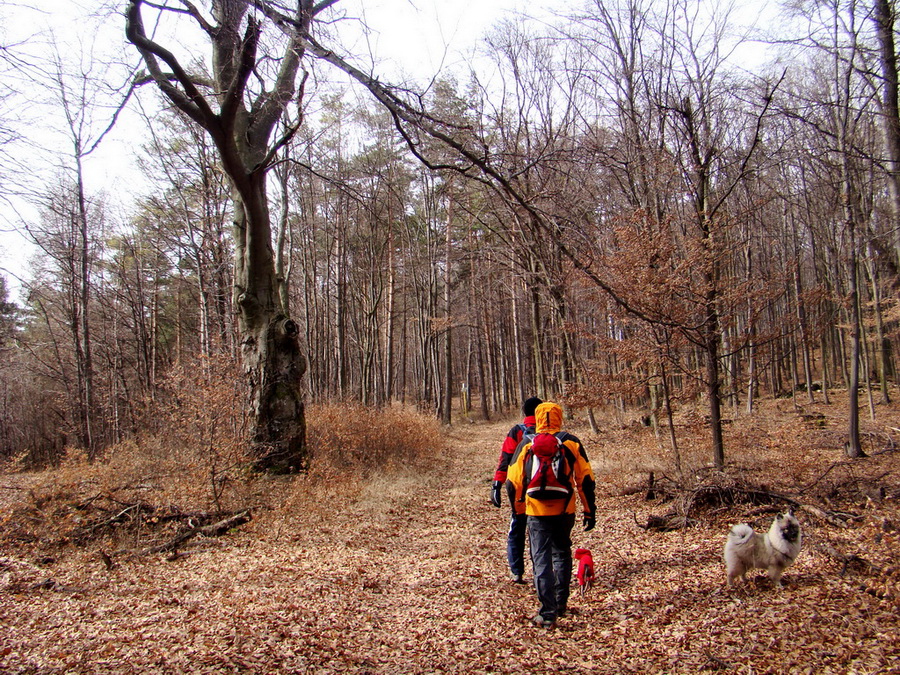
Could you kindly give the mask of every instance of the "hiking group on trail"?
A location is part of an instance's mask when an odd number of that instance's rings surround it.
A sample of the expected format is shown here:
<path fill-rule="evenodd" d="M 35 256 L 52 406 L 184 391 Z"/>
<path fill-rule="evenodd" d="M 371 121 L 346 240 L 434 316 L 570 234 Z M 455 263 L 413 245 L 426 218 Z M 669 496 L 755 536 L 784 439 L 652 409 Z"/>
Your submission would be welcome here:
<path fill-rule="evenodd" d="M 507 561 L 515 583 L 523 583 L 525 531 L 528 532 L 535 588 L 540 606 L 532 621 L 540 627 L 551 628 L 566 614 L 573 568 L 571 533 L 576 519 L 576 493 L 582 507 L 582 520 L 584 531 L 590 531 L 596 524 L 595 481 L 593 471 L 581 441 L 574 435 L 562 430 L 562 408 L 555 403 L 530 397 L 523 405 L 524 422 L 511 428 L 504 440 L 491 488 L 491 503 L 498 508 L 502 505 L 501 490 L 505 487 L 512 510 L 507 540 Z"/>

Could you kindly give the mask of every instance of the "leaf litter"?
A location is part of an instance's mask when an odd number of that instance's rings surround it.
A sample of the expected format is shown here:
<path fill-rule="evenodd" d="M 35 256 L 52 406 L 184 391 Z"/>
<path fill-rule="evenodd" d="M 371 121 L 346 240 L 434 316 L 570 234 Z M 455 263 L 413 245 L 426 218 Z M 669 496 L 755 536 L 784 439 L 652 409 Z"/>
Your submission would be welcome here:
<path fill-rule="evenodd" d="M 731 467 L 749 481 L 767 477 L 772 490 L 811 485 L 802 497 L 827 509 L 851 510 L 860 517 L 841 527 L 802 512 L 805 545 L 796 563 L 785 572 L 785 590 L 775 591 L 761 573 L 738 589 L 726 589 L 721 552 L 728 526 L 744 518 L 763 530 L 773 515 L 752 504 L 706 505 L 689 528 L 668 532 L 646 531 L 639 524 L 668 505 L 622 489 L 653 465 L 652 460 L 629 475 L 610 472 L 610 455 L 656 443 L 646 430 L 609 428 L 601 438 L 579 429 L 599 478 L 598 519 L 594 532 L 573 532 L 574 545 L 592 549 L 597 575 L 594 588 L 583 598 L 572 592 L 571 613 L 552 630 L 537 629 L 527 621 L 537 608 L 533 588 L 511 583 L 504 556 L 508 508 L 494 509 L 488 502 L 490 478 L 507 422 L 453 426 L 447 444 L 429 469 L 299 488 L 284 481 L 273 481 L 260 493 L 252 521 L 220 537 L 195 541 L 189 555 L 123 557 L 112 567 L 102 564 L 95 547 L 66 545 L 49 556 L 41 543 L 4 537 L 0 555 L 0 669 L 4 673 L 422 673 L 900 673 L 900 616 L 898 612 L 898 456 L 889 451 L 842 468 L 838 450 L 810 443 L 790 469 L 774 470 L 789 452 L 785 434 L 755 462 Z M 2 532 L 11 532 L 9 503 L 0 503 L 6 513 Z M 863 495 L 878 481 L 877 500 Z M 21 477 L 9 474 L 2 479 L 8 487 Z M 836 560 L 827 547 L 852 560 Z M 744 428 L 748 438 L 762 432 Z M 857 492 L 840 494 L 850 484 Z"/>

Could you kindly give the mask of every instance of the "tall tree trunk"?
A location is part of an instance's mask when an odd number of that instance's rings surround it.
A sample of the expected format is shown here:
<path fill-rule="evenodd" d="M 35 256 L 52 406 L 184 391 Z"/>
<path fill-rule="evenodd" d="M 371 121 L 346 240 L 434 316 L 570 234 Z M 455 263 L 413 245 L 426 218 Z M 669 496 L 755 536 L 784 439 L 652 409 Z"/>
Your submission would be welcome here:
<path fill-rule="evenodd" d="M 346 242 L 345 228 L 342 227 L 339 234 L 335 239 L 336 275 L 335 281 L 337 289 L 335 302 L 332 308 L 336 319 L 336 353 L 338 398 L 343 398 L 348 395 L 350 383 L 349 367 L 349 352 L 347 336 L 347 315 L 344 309 L 347 303 L 348 274 L 349 266 Z"/>
<path fill-rule="evenodd" d="M 855 192 L 851 180 L 849 164 L 850 160 L 844 149 L 841 160 L 842 174 L 842 204 L 844 211 L 844 225 L 849 241 L 848 279 L 849 283 L 849 317 L 851 337 L 848 391 L 849 402 L 848 413 L 848 438 L 846 444 L 846 454 L 853 458 L 865 456 L 860 444 L 859 421 L 859 395 L 861 348 L 861 323 L 858 284 L 858 268 L 856 215 L 854 207 Z"/>
<path fill-rule="evenodd" d="M 889 391 L 888 377 L 890 352 L 890 344 L 885 335 L 881 290 L 876 257 L 871 243 L 867 246 L 866 266 L 871 286 L 873 309 L 876 331 L 876 345 L 879 385 L 881 396 L 880 403 L 888 405 L 891 401 Z"/>
<path fill-rule="evenodd" d="M 395 314 L 396 277 L 394 251 L 394 226 L 393 199 L 389 204 L 388 225 L 388 272 L 386 306 L 385 313 L 385 355 L 384 378 L 384 393 L 385 399 L 388 404 L 394 399 L 395 390 L 394 380 L 395 360 L 395 325 L 396 321 Z"/>
<path fill-rule="evenodd" d="M 820 349 L 822 357 L 822 386 L 823 400 L 825 404 L 830 404 L 830 396 L 829 392 L 830 382 L 830 374 L 828 366 L 828 343 L 826 333 L 823 331 L 820 341 Z"/>
<path fill-rule="evenodd" d="M 444 359 L 444 395 L 442 409 L 442 423 L 449 425 L 452 421 L 453 379 L 453 347 L 452 338 L 453 334 L 451 326 L 452 322 L 452 297 L 451 288 L 452 276 L 451 272 L 452 240 L 453 199 L 449 196 L 447 212 L 445 250 L 444 306 L 444 312 L 446 319 Z"/>
<path fill-rule="evenodd" d="M 852 458 L 865 456 L 860 444 L 859 421 L 859 372 L 861 353 L 861 331 L 858 300 L 857 278 L 857 258 L 855 250 L 855 235 L 851 224 L 851 247 L 849 268 L 851 317 L 851 345 L 849 383 L 848 438 L 846 448 L 847 455 Z"/>
<path fill-rule="evenodd" d="M 724 467 L 724 443 L 723 439 L 720 394 L 719 369 L 719 349 L 718 316 L 714 308 L 715 294 L 711 292 L 707 298 L 707 313 L 704 331 L 704 344 L 706 360 L 706 381 L 710 419 L 710 429 L 713 448 L 714 465 L 718 468 Z"/>
<path fill-rule="evenodd" d="M 864 378 L 863 379 L 865 387 L 870 414 L 870 418 L 873 422 L 876 417 L 872 386 L 871 375 L 872 371 L 869 344 L 864 327 L 861 327 L 861 349 Z M 863 312 L 860 305 L 859 312 L 860 319 L 862 323 Z M 861 304 L 862 301 L 862 293 L 859 293 L 858 299 Z"/>
<path fill-rule="evenodd" d="M 792 215 L 790 219 L 793 251 L 794 257 L 794 272 L 793 277 L 796 308 L 799 331 L 800 347 L 803 364 L 804 376 L 809 404 L 815 402 L 812 373 L 807 325 L 806 309 L 803 297 L 803 288 L 800 264 L 800 254 L 796 224 Z"/>
<path fill-rule="evenodd" d="M 522 355 L 522 339 L 520 333 L 521 318 L 520 315 L 520 307 L 517 290 L 519 278 L 515 278 L 511 288 L 512 316 L 512 334 L 513 346 L 516 370 L 516 377 L 519 399 L 522 404 L 530 396 L 525 393 L 533 387 L 529 384 L 526 388 L 525 376 L 525 372 Z"/>
<path fill-rule="evenodd" d="M 713 155 L 708 150 L 705 154 L 701 152 L 701 141 L 693 107 L 689 98 L 685 98 L 681 103 L 680 113 L 684 120 L 694 176 L 693 193 L 694 207 L 698 222 L 703 250 L 705 257 L 702 275 L 704 291 L 703 303 L 704 319 L 701 331 L 706 367 L 706 384 L 710 417 L 710 428 L 714 462 L 717 468 L 724 467 L 724 449 L 721 412 L 721 391 L 719 355 L 720 351 L 719 288 L 719 263 L 713 229 L 714 225 L 709 215 L 711 186 L 710 165 Z"/>
<path fill-rule="evenodd" d="M 280 209 L 276 234 L 275 259 L 275 272 L 280 304 L 286 313 L 290 313 L 290 289 L 289 285 L 291 261 L 290 239 L 291 235 L 290 220 L 289 165 L 286 161 L 275 170 L 280 189 L 281 198 Z"/>
<path fill-rule="evenodd" d="M 76 158 L 77 217 L 79 250 L 78 254 L 79 270 L 75 277 L 79 279 L 77 305 L 79 309 L 78 342 L 75 350 L 78 357 L 78 367 L 81 441 L 91 460 L 95 458 L 98 449 L 94 435 L 94 381 L 90 314 L 91 254 L 87 207 L 83 177 L 82 160 L 80 154 Z"/>
<path fill-rule="evenodd" d="M 874 0 L 874 16 L 879 47 L 879 57 L 883 85 L 881 91 L 881 120 L 886 160 L 889 203 L 893 226 L 889 230 L 896 232 L 900 229 L 900 171 L 900 74 L 898 74 L 898 58 L 896 50 L 895 31 L 896 14 L 891 0 Z M 872 244 L 878 248 L 881 258 L 889 268 L 892 276 L 892 285 L 895 291 L 900 290 L 900 272 L 897 267 L 896 258 L 897 250 L 892 255 L 889 245 L 874 238 Z"/>
<path fill-rule="evenodd" d="M 532 345 L 534 369 L 534 379 L 537 389 L 537 396 L 545 400 L 548 395 L 545 372 L 541 323 L 540 303 L 539 294 L 537 288 L 532 285 L 530 289 L 530 318 L 532 333 Z"/>
<path fill-rule="evenodd" d="M 671 393 L 665 363 L 661 358 L 660 365 L 661 382 L 663 391 L 663 396 L 665 404 L 671 444 L 675 461 L 675 467 L 676 471 L 681 478 L 682 470 L 681 458 L 675 430 L 674 415 L 671 402 Z"/>
<path fill-rule="evenodd" d="M 747 302 L 746 323 L 746 342 L 748 355 L 747 374 L 747 395 L 746 410 L 748 414 L 752 414 L 754 409 L 755 397 L 757 390 L 757 359 L 755 337 L 756 327 L 752 300 L 748 298 Z M 753 279 L 753 259 L 751 243 L 748 236 L 745 251 L 746 278 L 748 282 Z"/>
<path fill-rule="evenodd" d="M 549 289 L 554 308 L 559 325 L 555 331 L 560 341 L 560 372 L 559 393 L 564 394 L 572 380 L 571 356 L 573 352 L 571 344 L 569 332 L 566 328 L 566 323 L 568 319 L 568 309 L 562 286 L 558 284 L 552 284 Z"/>
<path fill-rule="evenodd" d="M 243 366 L 249 389 L 249 406 L 252 423 L 251 432 L 252 452 L 258 468 L 279 472 L 305 469 L 306 456 L 304 407 L 300 382 L 307 366 L 298 343 L 299 327 L 286 314 L 280 303 L 279 285 L 276 278 L 271 241 L 270 223 L 267 205 L 265 172 L 257 172 L 248 182 L 247 189 L 234 195 L 235 286 L 234 303 L 239 308 L 238 321 Z"/>
<path fill-rule="evenodd" d="M 838 41 L 835 35 L 834 69 L 835 73 L 835 83 L 839 88 L 839 114 L 838 147 L 840 167 L 841 206 L 843 211 L 844 231 L 849 241 L 849 255 L 847 275 L 849 283 L 849 301 L 851 341 L 848 394 L 849 398 L 848 421 L 848 438 L 846 444 L 846 452 L 849 457 L 864 457 L 860 442 L 859 425 L 859 371 L 861 355 L 861 320 L 859 308 L 857 234 L 857 228 L 859 220 L 858 193 L 854 184 L 850 152 L 850 135 L 852 130 L 851 95 L 851 75 L 855 53 L 850 53 L 850 62 L 846 63 L 837 50 Z M 835 15 L 834 30 L 837 31 L 838 19 Z"/>

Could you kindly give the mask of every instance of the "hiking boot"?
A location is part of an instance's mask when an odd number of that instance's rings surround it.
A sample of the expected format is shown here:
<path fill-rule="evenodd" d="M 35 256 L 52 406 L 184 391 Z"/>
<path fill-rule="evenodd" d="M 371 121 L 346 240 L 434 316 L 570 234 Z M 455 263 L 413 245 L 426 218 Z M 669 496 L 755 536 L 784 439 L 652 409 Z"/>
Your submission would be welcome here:
<path fill-rule="evenodd" d="M 539 613 L 532 617 L 531 621 L 537 626 L 541 628 L 548 629 L 554 628 L 556 623 L 554 619 L 548 619 Z"/>

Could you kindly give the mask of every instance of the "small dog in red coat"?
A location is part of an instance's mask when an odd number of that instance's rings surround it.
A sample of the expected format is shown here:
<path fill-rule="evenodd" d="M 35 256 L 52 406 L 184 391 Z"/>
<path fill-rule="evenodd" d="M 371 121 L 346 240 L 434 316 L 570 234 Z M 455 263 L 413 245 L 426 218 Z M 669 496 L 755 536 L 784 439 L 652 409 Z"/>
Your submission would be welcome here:
<path fill-rule="evenodd" d="M 574 557 L 578 562 L 577 573 L 580 593 L 582 596 L 591 588 L 594 578 L 594 565 L 591 553 L 588 549 L 578 548 L 574 553 Z"/>

